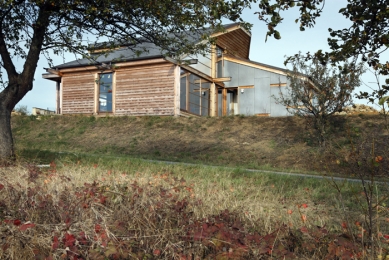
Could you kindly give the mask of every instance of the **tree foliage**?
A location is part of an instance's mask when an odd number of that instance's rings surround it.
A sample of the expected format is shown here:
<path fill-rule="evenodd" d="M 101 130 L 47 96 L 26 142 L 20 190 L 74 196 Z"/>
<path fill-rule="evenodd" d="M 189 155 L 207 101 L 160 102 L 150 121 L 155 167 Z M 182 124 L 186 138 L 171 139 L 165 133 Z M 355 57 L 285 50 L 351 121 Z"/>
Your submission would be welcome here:
<path fill-rule="evenodd" d="M 313 126 L 317 133 L 318 140 L 321 145 L 325 145 L 326 134 L 329 116 L 330 116 L 352 102 L 352 93 L 356 87 L 360 86 L 360 76 L 365 72 L 362 63 L 358 64 L 345 62 L 340 66 L 336 67 L 328 63 L 323 65 L 322 61 L 309 55 L 305 56 L 300 54 L 297 54 L 287 60 L 293 68 L 287 77 L 290 83 L 287 92 L 280 92 L 281 96 L 276 100 L 280 103 L 286 106 L 289 112 L 296 115 L 305 117 L 309 120 L 313 120 Z"/>
<path fill-rule="evenodd" d="M 351 26 L 338 30 L 329 29 L 329 34 L 328 43 L 331 51 L 325 52 L 319 50 L 314 54 L 309 56 L 313 63 L 319 62 L 324 65 L 329 62 L 334 65 L 341 64 L 345 61 L 352 59 L 354 63 L 359 60 L 365 62 L 368 66 L 374 70 L 376 75 L 381 75 L 385 76 L 389 75 L 389 61 L 382 58 L 382 54 L 389 48 L 389 6 L 387 0 L 377 0 L 373 1 L 363 0 L 347 0 L 347 5 L 339 10 L 339 13 L 352 22 Z M 277 31 L 277 27 L 283 20 L 282 13 L 290 8 L 297 7 L 300 13 L 295 22 L 299 24 L 301 32 L 307 28 L 314 27 L 317 20 L 325 8 L 326 0 L 262 0 L 258 3 L 261 10 L 258 13 L 259 19 L 265 22 L 268 26 L 267 36 L 273 36 L 277 39 L 281 38 L 280 32 Z M 356 97 L 365 99 L 371 102 L 378 100 L 380 104 L 389 103 L 388 93 L 389 89 L 387 85 L 380 84 L 378 89 L 374 89 L 371 93 L 365 92 L 361 92 Z M 289 60 L 285 60 L 285 65 L 287 64 Z M 388 78 L 385 83 L 388 84 L 389 80 Z"/>
<path fill-rule="evenodd" d="M 235 0 L 227 2 L 218 0 L 214 1 L 188 1 L 184 0 L 168 1 L 142 0 L 129 1 L 113 0 L 80 1 L 76 0 L 63 1 L 45 0 L 28 1 L 18 0 L 1 0 L 0 5 L 0 52 L 2 60 L 1 67 L 5 69 L 9 79 L 17 74 L 12 61 L 19 59 L 33 64 L 37 57 L 31 57 L 42 52 L 48 56 L 50 50 L 59 55 L 65 52 L 84 54 L 89 45 L 102 41 L 106 42 L 108 47 L 124 43 L 130 47 L 142 42 L 151 42 L 164 49 L 168 55 L 173 54 L 177 55 L 184 52 L 197 51 L 203 46 L 199 45 L 195 46 L 188 36 L 210 26 L 216 30 L 223 17 L 236 21 L 241 21 L 240 17 L 241 11 L 251 2 L 247 0 Z M 35 66 L 25 66 L 25 75 L 29 73 Z"/>
<path fill-rule="evenodd" d="M 268 36 L 273 36 L 277 39 L 281 39 L 281 34 L 276 28 L 283 20 L 281 13 L 291 8 L 295 7 L 299 8 L 300 16 L 294 21 L 299 24 L 300 30 L 304 31 L 306 27 L 313 27 L 315 24 L 315 19 L 320 16 L 324 6 L 325 0 L 278 0 L 274 1 L 264 0 L 260 0 L 259 5 L 260 11 L 256 13 L 258 16 L 259 20 L 263 21 L 268 25 L 268 30 L 266 40 Z"/>
<path fill-rule="evenodd" d="M 32 89 L 34 76 L 39 58 L 42 53 L 48 58 L 51 53 L 62 54 L 66 52 L 76 53 L 84 55 L 87 48 L 93 44 L 103 41 L 108 49 L 124 43 L 130 48 L 136 48 L 137 44 L 147 42 L 151 43 L 162 49 L 166 55 L 176 55 L 198 52 L 205 48 L 204 44 L 195 44 L 192 37 L 196 33 L 200 33 L 200 40 L 208 39 L 210 30 L 217 30 L 221 28 L 221 19 L 225 18 L 235 21 L 243 21 L 240 17 L 242 10 L 250 4 L 251 0 L 232 0 L 228 1 L 218 0 L 207 1 L 195 0 L 190 1 L 184 0 L 134 0 L 130 1 L 116 0 L 91 0 L 87 1 L 71 0 L 58 1 L 52 0 L 0 0 L 0 74 L 2 80 L 0 90 L 0 164 L 2 159 L 12 157 L 14 152 L 10 121 L 10 114 L 15 105 Z M 16 67 L 15 61 L 23 63 L 23 67 Z"/>
<path fill-rule="evenodd" d="M 389 9 L 387 0 L 377 0 L 373 1 L 363 0 L 348 0 L 348 5 L 338 10 L 345 18 L 353 22 L 350 27 L 339 30 L 334 30 L 329 28 L 330 35 L 328 42 L 331 51 L 326 53 L 317 52 L 317 58 L 320 58 L 322 62 L 329 60 L 332 62 L 341 62 L 349 58 L 360 58 L 381 74 L 385 75 L 389 75 L 389 61 L 382 61 L 380 58 L 383 52 L 387 50 L 389 46 Z M 326 0 L 278 0 L 274 1 L 262 0 L 258 3 L 261 11 L 257 13 L 260 20 L 264 21 L 268 26 L 267 36 L 273 36 L 277 39 L 281 37 L 280 33 L 275 28 L 283 21 L 282 12 L 294 7 L 298 7 L 300 13 L 296 20 L 303 32 L 308 27 L 314 27 L 317 19 L 325 9 Z"/>

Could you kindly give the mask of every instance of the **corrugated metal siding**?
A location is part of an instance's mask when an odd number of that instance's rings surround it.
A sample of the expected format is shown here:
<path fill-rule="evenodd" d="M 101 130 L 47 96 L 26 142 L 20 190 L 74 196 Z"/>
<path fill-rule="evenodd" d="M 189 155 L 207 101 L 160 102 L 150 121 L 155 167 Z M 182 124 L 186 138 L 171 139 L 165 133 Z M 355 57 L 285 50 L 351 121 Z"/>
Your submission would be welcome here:
<path fill-rule="evenodd" d="M 174 65 L 167 63 L 165 64 L 153 65 L 137 67 L 132 67 L 121 69 L 116 71 L 116 80 L 115 101 L 116 109 L 115 114 L 120 115 L 174 115 Z"/>
<path fill-rule="evenodd" d="M 239 112 L 240 114 L 249 115 L 254 115 L 255 113 L 254 107 L 255 105 L 255 89 L 253 88 L 251 89 L 244 89 L 244 93 L 239 92 Z"/>
<path fill-rule="evenodd" d="M 226 88 L 230 87 L 234 87 L 252 85 L 254 84 L 254 79 L 256 75 L 256 69 L 248 66 L 238 64 L 233 62 L 225 61 L 224 64 L 224 76 L 229 77 L 231 77 L 231 81 L 225 83 Z M 264 74 L 265 75 L 269 76 L 270 75 Z"/>
<path fill-rule="evenodd" d="M 285 106 L 277 103 L 275 98 L 279 98 L 281 97 L 280 93 L 282 92 L 283 95 L 286 96 L 288 95 L 288 88 L 285 86 L 277 87 L 273 86 L 269 89 L 271 89 L 271 116 L 277 117 L 278 116 L 286 116 L 290 115 Z M 271 73 L 271 84 L 286 83 L 289 85 L 289 83 L 286 76 L 273 73 Z"/>
<path fill-rule="evenodd" d="M 255 90 L 254 107 L 254 113 L 257 114 L 264 114 L 271 113 L 271 107 L 270 103 L 275 101 L 274 100 L 271 95 L 270 78 L 271 77 L 265 77 L 263 78 L 257 78 L 256 77 L 254 86 Z"/>
<path fill-rule="evenodd" d="M 287 83 L 287 77 L 284 75 L 280 75 L 275 73 L 271 73 L 271 80 L 270 84 L 286 83 Z"/>
<path fill-rule="evenodd" d="M 242 86 L 253 85 L 253 80 L 255 77 L 255 68 L 250 67 L 242 65 L 240 65 L 239 70 L 239 79 L 238 77 L 239 86 Z"/>
<path fill-rule="evenodd" d="M 278 116 L 287 116 L 291 115 L 287 110 L 285 106 L 280 104 L 277 104 L 274 98 L 272 98 L 271 107 L 271 116 L 277 117 Z M 271 95 L 276 97 L 280 97 L 280 92 L 281 92 L 286 96 L 288 95 L 288 91 L 287 87 L 271 87 Z"/>
<path fill-rule="evenodd" d="M 255 76 L 253 77 L 258 78 L 270 77 L 272 73 L 270 73 L 270 72 L 259 69 L 255 69 Z"/>
<path fill-rule="evenodd" d="M 239 86 L 239 70 L 242 65 L 232 62 L 226 61 L 224 63 L 224 73 L 223 73 L 225 77 L 231 77 L 231 81 L 227 82 L 225 82 L 225 87 L 235 87 Z"/>
<path fill-rule="evenodd" d="M 76 73 L 67 73 L 63 75 L 62 80 L 62 107 L 61 114 L 90 114 L 94 113 L 95 95 L 95 78 L 94 73 L 88 72 L 78 72 Z"/>
<path fill-rule="evenodd" d="M 287 78 L 286 76 L 256 68 L 224 60 L 223 75 L 227 77 L 232 77 L 231 81 L 225 83 L 226 87 L 232 87 L 249 86 L 254 85 L 254 88 L 245 88 L 242 94 L 240 88 L 238 93 L 239 99 L 239 113 L 247 115 L 264 114 L 270 114 L 270 116 L 285 116 L 290 115 L 284 106 L 277 104 L 273 96 L 278 97 L 280 90 L 286 93 L 287 91 L 287 87 L 271 87 L 270 84 L 287 83 Z M 220 111 L 220 104 L 219 109 Z"/>

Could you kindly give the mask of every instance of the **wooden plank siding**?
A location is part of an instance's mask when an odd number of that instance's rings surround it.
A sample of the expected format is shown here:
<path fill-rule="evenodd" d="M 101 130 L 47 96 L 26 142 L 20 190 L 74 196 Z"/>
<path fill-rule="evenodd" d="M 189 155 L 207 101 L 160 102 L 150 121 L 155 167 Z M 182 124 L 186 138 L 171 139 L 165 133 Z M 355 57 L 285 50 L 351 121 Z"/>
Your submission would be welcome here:
<path fill-rule="evenodd" d="M 94 114 L 95 98 L 95 74 L 87 71 L 88 72 L 65 73 L 62 78 L 62 105 L 61 114 Z"/>
<path fill-rule="evenodd" d="M 245 31 L 238 29 L 225 34 L 223 34 L 217 37 L 217 40 L 216 44 L 223 49 L 224 49 L 228 52 L 227 53 L 237 57 L 247 59 L 249 58 L 250 42 L 251 38 Z"/>
<path fill-rule="evenodd" d="M 120 115 L 174 115 L 175 104 L 174 94 L 174 65 L 166 62 L 166 63 L 155 65 L 148 65 L 136 67 L 127 67 L 118 69 L 115 73 L 116 80 L 115 97 L 115 114 Z"/>
<path fill-rule="evenodd" d="M 161 63 L 160 61 L 156 64 L 146 64 L 139 66 L 121 66 L 114 72 L 113 99 L 113 114 L 118 115 L 174 115 L 175 111 L 174 69 L 175 65 L 168 62 Z M 61 99 L 62 105 L 62 114 L 95 114 L 98 109 L 98 86 L 96 83 L 96 77 L 101 71 L 94 69 L 87 70 L 83 70 L 67 71 L 62 78 L 62 95 Z"/>

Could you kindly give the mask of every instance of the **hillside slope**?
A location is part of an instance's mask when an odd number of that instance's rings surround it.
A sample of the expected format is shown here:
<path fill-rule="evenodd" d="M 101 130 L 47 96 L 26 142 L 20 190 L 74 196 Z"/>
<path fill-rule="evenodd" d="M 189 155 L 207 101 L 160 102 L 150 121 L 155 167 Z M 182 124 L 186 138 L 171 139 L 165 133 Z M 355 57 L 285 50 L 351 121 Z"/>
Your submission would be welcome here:
<path fill-rule="evenodd" d="M 384 130 L 384 118 L 378 115 L 365 115 L 361 114 L 353 116 L 339 116 L 333 117 L 329 134 L 329 140 L 325 148 L 319 147 L 310 126 L 303 119 L 294 117 L 280 118 L 246 117 L 201 118 L 147 117 L 102 117 L 98 118 L 83 116 L 52 116 L 38 118 L 31 116 L 13 116 L 12 124 L 17 154 L 31 154 L 39 150 L 49 150 L 55 152 L 69 152 L 119 156 L 125 155 L 141 158 L 202 163 L 206 164 L 268 169 L 273 168 L 295 171 L 311 171 L 347 173 L 347 166 L 351 163 L 349 159 L 352 148 L 364 147 L 366 153 L 371 150 L 371 143 L 374 138 L 376 151 L 386 157 L 388 150 L 388 131 Z"/>

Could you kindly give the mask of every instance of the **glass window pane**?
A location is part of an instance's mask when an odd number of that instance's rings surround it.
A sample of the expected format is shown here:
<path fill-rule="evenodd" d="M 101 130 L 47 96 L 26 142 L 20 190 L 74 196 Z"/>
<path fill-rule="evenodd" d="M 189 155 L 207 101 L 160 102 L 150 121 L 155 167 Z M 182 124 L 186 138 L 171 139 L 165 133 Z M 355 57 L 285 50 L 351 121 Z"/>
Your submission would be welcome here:
<path fill-rule="evenodd" d="M 112 73 L 105 73 L 99 75 L 99 111 L 106 112 L 112 112 Z"/>

